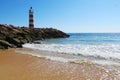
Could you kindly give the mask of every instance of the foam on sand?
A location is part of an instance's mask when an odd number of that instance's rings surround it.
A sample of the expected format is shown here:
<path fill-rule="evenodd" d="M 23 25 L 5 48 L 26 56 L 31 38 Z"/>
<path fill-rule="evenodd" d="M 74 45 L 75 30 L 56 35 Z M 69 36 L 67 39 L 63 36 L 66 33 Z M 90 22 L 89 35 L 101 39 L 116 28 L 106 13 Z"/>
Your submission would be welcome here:
<path fill-rule="evenodd" d="M 54 74 L 62 73 L 66 73 L 63 75 L 70 74 L 65 77 L 70 77 L 71 73 L 77 74 L 73 76 L 75 77 L 79 77 L 80 79 L 80 76 L 85 76 L 81 78 L 86 79 L 92 79 L 92 80 L 96 79 L 100 80 L 101 78 L 101 80 L 106 79 L 104 80 L 109 79 L 113 80 L 115 79 L 119 79 L 120 77 L 119 73 L 120 69 L 119 66 L 117 69 L 115 66 L 107 65 L 110 67 L 108 68 L 105 66 L 98 65 L 93 63 L 92 62 L 85 59 L 81 60 L 74 59 L 70 59 L 61 57 L 56 57 L 51 55 L 51 56 L 46 55 L 47 53 L 42 51 L 39 51 L 38 49 L 39 55 L 41 52 L 41 56 L 38 57 L 40 57 L 44 56 L 44 59 L 49 60 L 51 62 L 56 63 L 54 64 L 49 64 L 50 70 L 56 70 L 56 68 L 59 69 L 61 69 L 62 66 L 62 70 L 60 72 L 58 71 L 59 72 Z M 26 54 L 33 53 L 31 54 L 35 53 L 36 55 L 37 50 L 22 49 L 19 49 L 15 51 L 25 52 Z M 75 78 L 72 80 L 79 80 L 78 78 L 76 79 Z M 53 53 L 48 53 L 50 54 L 51 54 Z M 61 64 L 63 65 L 58 65 Z M 72 75 L 71 77 L 73 77 Z"/>
<path fill-rule="evenodd" d="M 46 51 L 53 53 L 56 53 L 56 55 L 61 54 L 65 54 L 73 56 L 75 55 L 77 56 L 81 56 L 85 58 L 90 58 L 87 60 L 92 60 L 90 61 L 97 63 L 95 62 L 99 62 L 103 60 L 103 61 L 107 61 L 110 62 L 110 61 L 114 63 L 114 62 L 120 64 L 120 53 L 119 55 L 120 51 L 120 47 L 119 43 L 118 45 L 113 45 L 115 44 L 111 45 L 107 44 L 106 46 L 106 44 L 96 45 L 88 45 L 72 44 L 26 44 L 22 46 L 25 46 L 23 47 L 30 48 L 35 50 L 39 50 Z M 94 60 L 99 60 L 97 61 L 92 61 Z M 36 54 L 39 55 L 41 54 Z"/>

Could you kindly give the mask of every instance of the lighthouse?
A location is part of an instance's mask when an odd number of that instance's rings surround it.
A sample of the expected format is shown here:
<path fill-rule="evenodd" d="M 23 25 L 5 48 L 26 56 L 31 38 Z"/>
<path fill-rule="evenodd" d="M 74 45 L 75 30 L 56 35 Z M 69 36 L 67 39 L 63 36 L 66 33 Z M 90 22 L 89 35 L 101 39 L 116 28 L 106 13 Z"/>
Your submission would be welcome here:
<path fill-rule="evenodd" d="M 34 14 L 32 7 L 30 7 L 29 14 L 29 27 L 30 29 L 34 29 L 34 16 L 33 12 Z"/>

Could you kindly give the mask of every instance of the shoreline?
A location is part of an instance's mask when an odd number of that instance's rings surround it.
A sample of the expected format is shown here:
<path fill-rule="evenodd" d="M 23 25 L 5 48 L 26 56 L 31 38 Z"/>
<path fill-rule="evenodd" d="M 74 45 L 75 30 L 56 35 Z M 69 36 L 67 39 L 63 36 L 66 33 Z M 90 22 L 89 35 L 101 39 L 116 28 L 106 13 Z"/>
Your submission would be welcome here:
<path fill-rule="evenodd" d="M 9 49 L 7 50 L 0 50 L 0 79 L 3 80 L 21 80 L 27 80 L 27 79 L 31 80 L 35 79 L 36 80 L 85 80 L 89 79 L 91 80 L 110 79 L 115 80 L 113 79 L 118 79 L 120 78 L 115 75 L 114 76 L 114 72 L 108 71 L 107 71 L 101 67 L 98 66 L 94 64 L 89 64 L 85 62 L 79 63 L 81 64 L 76 64 L 72 62 L 65 62 L 67 63 L 57 61 L 53 61 L 38 57 L 33 56 L 26 54 L 22 54 L 15 51 L 18 49 Z M 23 49 L 25 49 L 24 47 Z"/>

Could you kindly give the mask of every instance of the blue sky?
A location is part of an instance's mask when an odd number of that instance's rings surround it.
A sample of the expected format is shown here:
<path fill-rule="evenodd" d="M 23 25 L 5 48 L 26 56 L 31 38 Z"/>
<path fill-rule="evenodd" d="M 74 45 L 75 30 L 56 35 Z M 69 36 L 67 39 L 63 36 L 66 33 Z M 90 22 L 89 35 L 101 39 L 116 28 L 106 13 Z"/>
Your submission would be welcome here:
<path fill-rule="evenodd" d="M 28 11 L 31 5 L 33 7 L 34 11 L 34 16 L 35 22 L 34 22 L 36 27 L 51 27 L 59 29 L 66 32 L 81 32 L 79 33 L 86 32 L 120 32 L 120 0 L 0 0 L 1 5 L 0 6 L 0 24 L 12 24 L 16 26 L 28 26 Z"/>

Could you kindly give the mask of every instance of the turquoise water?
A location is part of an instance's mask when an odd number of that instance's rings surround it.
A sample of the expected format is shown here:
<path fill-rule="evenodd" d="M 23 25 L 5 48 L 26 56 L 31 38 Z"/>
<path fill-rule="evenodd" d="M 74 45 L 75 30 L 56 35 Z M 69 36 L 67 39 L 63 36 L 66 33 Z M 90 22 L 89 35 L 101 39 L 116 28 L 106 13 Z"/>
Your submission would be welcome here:
<path fill-rule="evenodd" d="M 50 52 L 54 53 L 55 56 L 53 56 L 53 54 L 48 55 L 50 56 L 51 55 L 53 60 L 53 58 L 57 59 L 56 56 L 59 57 L 58 54 L 63 55 L 61 59 L 60 57 L 59 60 L 65 58 L 66 58 L 63 54 L 70 56 L 72 56 L 68 58 L 71 59 L 73 59 L 78 60 L 83 59 L 93 62 L 97 63 L 101 63 L 102 61 L 102 64 L 105 63 L 109 62 L 111 64 L 116 63 L 114 64 L 120 65 L 120 33 L 69 33 L 70 37 L 68 38 L 49 39 L 47 39 L 43 41 L 42 42 L 41 40 L 42 44 L 27 44 L 23 45 L 24 47 L 31 48 L 37 50 L 47 51 Z M 36 54 L 39 55 L 40 55 L 40 53 Z"/>
<path fill-rule="evenodd" d="M 94 44 L 92 45 L 96 44 L 100 45 L 98 44 L 120 44 L 120 33 L 69 33 L 70 37 L 71 38 L 66 38 L 52 39 L 48 39 L 42 42 L 48 44 L 54 44 L 52 43 L 59 44 L 92 44 L 90 45 Z"/>

